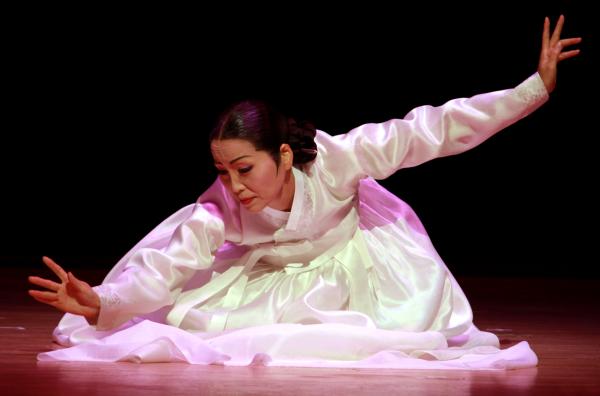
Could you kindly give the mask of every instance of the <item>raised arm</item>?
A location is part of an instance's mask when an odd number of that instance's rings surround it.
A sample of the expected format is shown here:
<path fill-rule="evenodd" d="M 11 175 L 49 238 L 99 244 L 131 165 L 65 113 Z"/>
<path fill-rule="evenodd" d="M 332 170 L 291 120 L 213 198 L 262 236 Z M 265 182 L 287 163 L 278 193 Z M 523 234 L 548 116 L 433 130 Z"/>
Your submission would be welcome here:
<path fill-rule="evenodd" d="M 549 19 L 545 21 L 541 53 L 537 72 L 515 88 L 451 100 L 437 107 L 427 105 L 415 108 L 402 119 L 393 119 L 383 123 L 362 125 L 345 134 L 332 137 L 321 132 L 319 136 L 320 159 L 334 181 L 335 187 L 343 194 L 351 194 L 356 187 L 359 179 L 368 176 L 383 180 L 399 169 L 418 165 L 434 158 L 458 154 L 476 146 L 496 133 L 526 116 L 541 106 L 548 98 L 548 93 L 556 86 L 556 70 L 558 62 L 579 54 L 578 50 L 562 52 L 564 47 L 580 42 L 581 38 L 559 39 L 564 20 L 561 15 L 551 37 L 549 30 Z"/>

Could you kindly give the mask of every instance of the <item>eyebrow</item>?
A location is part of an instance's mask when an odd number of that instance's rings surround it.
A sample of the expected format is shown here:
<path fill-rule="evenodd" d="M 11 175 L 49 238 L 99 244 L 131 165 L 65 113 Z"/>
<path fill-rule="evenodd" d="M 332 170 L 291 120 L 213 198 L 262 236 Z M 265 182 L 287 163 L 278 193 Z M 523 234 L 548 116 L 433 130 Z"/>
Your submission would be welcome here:
<path fill-rule="evenodd" d="M 241 159 L 246 157 L 250 157 L 250 155 L 245 155 L 238 157 L 229 162 L 231 164 L 232 164 L 237 161 Z M 220 164 L 221 164 L 220 162 L 216 162 L 215 165 Z"/>

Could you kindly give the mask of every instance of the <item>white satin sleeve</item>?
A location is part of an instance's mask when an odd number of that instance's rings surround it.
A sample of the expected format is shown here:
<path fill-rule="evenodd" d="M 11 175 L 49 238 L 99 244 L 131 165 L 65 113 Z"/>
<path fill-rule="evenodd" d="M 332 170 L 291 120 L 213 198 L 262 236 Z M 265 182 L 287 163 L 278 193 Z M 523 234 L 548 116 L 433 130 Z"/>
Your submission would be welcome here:
<path fill-rule="evenodd" d="M 400 168 L 415 166 L 431 159 L 460 153 L 476 146 L 499 131 L 531 113 L 548 100 L 548 94 L 539 75 L 537 72 L 515 88 L 477 95 L 472 97 L 451 100 L 438 107 L 427 105 L 415 108 L 406 115 L 404 119 L 393 119 L 383 123 L 362 125 L 345 134 L 334 136 L 318 133 L 318 148 L 323 165 L 337 188 L 347 189 L 349 193 L 354 190 L 360 178 L 370 176 L 376 179 L 385 179 Z"/>
<path fill-rule="evenodd" d="M 224 242 L 224 224 L 215 207 L 208 204 L 198 204 L 189 218 L 176 228 L 170 241 L 165 249 L 142 248 L 133 254 L 122 272 L 113 281 L 94 287 L 101 300 L 100 314 L 96 326 L 96 330 L 108 330 L 119 326 L 135 316 L 152 312 L 160 308 L 174 303 L 182 288 L 195 271 L 210 267 L 214 259 L 214 254 Z"/>

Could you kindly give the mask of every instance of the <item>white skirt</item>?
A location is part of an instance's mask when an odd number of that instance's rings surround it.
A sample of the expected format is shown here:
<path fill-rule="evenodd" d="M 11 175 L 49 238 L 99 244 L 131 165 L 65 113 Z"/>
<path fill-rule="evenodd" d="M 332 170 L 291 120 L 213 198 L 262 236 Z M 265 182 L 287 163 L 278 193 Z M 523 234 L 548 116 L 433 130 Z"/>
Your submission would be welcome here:
<path fill-rule="evenodd" d="M 474 327 L 470 304 L 458 284 L 437 254 L 416 215 L 406 204 L 370 178 L 360 184 L 358 211 L 361 225 L 341 250 L 314 265 L 280 268 L 259 261 L 248 275 L 234 308 L 228 308 L 227 299 L 228 289 L 212 291 L 211 297 L 189 310 L 178 327 L 167 325 L 166 316 L 173 307 L 166 307 L 151 314 L 138 317 L 112 331 L 98 331 L 81 317 L 66 314 L 54 331 L 54 339 L 66 348 L 39 354 L 38 360 L 161 362 L 187 362 L 193 364 L 250 365 L 326 367 L 439 369 L 511 369 L 537 366 L 537 357 L 526 341 L 501 351 L 497 336 Z M 161 224 L 120 261 L 106 278 L 106 282 L 118 275 L 130 255 L 141 247 L 161 248 L 176 225 L 190 213 L 192 207 L 186 207 Z M 233 248 L 218 257 L 211 271 L 201 271 L 187 285 L 188 291 L 199 287 L 210 288 L 219 272 L 231 267 Z"/>

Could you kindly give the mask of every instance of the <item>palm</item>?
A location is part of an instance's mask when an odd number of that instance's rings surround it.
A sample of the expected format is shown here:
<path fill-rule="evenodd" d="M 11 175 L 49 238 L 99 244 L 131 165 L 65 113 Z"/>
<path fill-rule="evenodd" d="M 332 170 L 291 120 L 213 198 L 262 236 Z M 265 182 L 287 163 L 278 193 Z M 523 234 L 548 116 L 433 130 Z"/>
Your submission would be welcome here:
<path fill-rule="evenodd" d="M 84 293 L 90 293 L 92 290 L 90 286 L 86 283 L 81 281 L 83 285 L 87 286 L 84 290 L 80 290 L 72 286 L 72 282 L 62 283 L 56 293 L 57 295 L 57 299 L 56 304 L 64 310 L 73 313 L 83 312 L 85 307 L 90 306 L 90 299 Z"/>
<path fill-rule="evenodd" d="M 91 321 L 95 321 L 99 312 L 100 302 L 99 298 L 89 284 L 76 278 L 72 273 L 66 273 L 61 267 L 48 257 L 44 257 L 43 261 L 58 277 L 62 281 L 60 283 L 34 276 L 29 277 L 29 281 L 34 284 L 43 287 L 48 291 L 30 290 L 29 294 L 38 301 L 52 306 L 62 311 L 78 315 L 84 316 Z"/>

